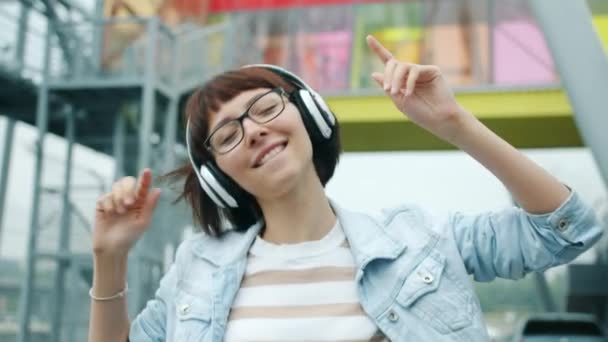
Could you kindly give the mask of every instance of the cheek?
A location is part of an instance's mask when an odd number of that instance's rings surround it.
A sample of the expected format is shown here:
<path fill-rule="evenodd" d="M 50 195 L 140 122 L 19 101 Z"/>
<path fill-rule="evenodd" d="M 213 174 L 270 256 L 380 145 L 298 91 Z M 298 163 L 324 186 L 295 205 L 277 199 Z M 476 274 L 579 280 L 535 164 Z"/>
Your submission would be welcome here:
<path fill-rule="evenodd" d="M 256 193 L 256 186 L 259 182 L 258 178 L 249 173 L 253 170 L 249 168 L 249 165 L 233 159 L 224 159 L 222 160 L 217 160 L 217 164 L 224 173 L 246 191 L 250 193 Z"/>
<path fill-rule="evenodd" d="M 219 157 L 221 158 L 216 158 L 216 162 L 219 168 L 226 174 L 231 178 L 239 183 L 241 178 L 242 179 L 245 168 L 243 161 L 237 158 L 223 157 Z"/>
<path fill-rule="evenodd" d="M 297 145 L 310 145 L 305 149 L 310 149 L 312 152 L 312 147 L 310 139 L 302 118 L 298 110 L 293 108 L 282 120 L 278 122 L 282 129 L 289 132 L 292 137 L 298 140 L 299 144 Z"/>
<path fill-rule="evenodd" d="M 312 158 L 312 142 L 310 137 L 303 123 L 299 117 L 296 125 L 297 129 L 297 133 L 295 136 L 298 141 L 298 145 L 301 150 L 300 152 L 307 157 Z"/>

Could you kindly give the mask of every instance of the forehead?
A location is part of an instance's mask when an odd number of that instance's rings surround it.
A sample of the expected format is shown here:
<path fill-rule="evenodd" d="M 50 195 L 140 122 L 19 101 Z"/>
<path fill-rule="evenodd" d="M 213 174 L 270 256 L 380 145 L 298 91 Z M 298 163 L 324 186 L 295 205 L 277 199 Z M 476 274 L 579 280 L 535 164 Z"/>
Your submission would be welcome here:
<path fill-rule="evenodd" d="M 250 100 L 271 90 L 270 88 L 257 88 L 250 90 L 244 91 L 229 101 L 221 104 L 217 112 L 213 112 L 209 114 L 209 126 L 211 131 L 219 124 L 224 121 L 235 118 L 243 113 L 247 109 Z"/>

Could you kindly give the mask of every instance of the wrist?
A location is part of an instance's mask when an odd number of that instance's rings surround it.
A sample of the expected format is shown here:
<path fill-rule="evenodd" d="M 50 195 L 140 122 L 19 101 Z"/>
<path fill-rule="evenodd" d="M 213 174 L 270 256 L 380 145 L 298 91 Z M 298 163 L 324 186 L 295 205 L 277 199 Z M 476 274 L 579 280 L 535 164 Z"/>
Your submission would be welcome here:
<path fill-rule="evenodd" d="M 447 142 L 461 149 L 466 144 L 466 140 L 471 137 L 471 133 L 475 131 L 480 122 L 478 120 L 475 116 L 463 108 L 459 108 L 458 110 L 448 115 L 446 119 L 438 130 L 438 136 Z"/>
<path fill-rule="evenodd" d="M 94 268 L 92 290 L 97 296 L 104 297 L 114 294 L 124 289 L 126 281 L 128 258 L 126 254 L 112 255 L 105 254 L 104 256 L 94 255 L 93 262 Z"/>
<path fill-rule="evenodd" d="M 93 293 L 93 288 L 90 288 L 89 293 L 90 298 L 96 301 L 101 302 L 113 301 L 119 299 L 121 299 L 125 297 L 129 289 L 128 288 L 128 283 L 125 283 L 125 285 L 124 289 L 112 295 L 103 297 L 97 295 Z"/>
<path fill-rule="evenodd" d="M 128 255 L 130 248 L 125 246 L 115 246 L 111 247 L 95 245 L 95 243 L 92 250 L 94 258 L 105 259 L 109 259 L 116 260 L 124 258 L 126 259 Z"/>

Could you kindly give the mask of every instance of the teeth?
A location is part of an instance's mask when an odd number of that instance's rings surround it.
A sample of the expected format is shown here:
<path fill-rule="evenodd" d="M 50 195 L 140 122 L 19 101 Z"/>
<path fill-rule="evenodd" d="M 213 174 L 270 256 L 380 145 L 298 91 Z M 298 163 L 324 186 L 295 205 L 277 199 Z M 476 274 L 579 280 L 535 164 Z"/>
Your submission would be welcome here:
<path fill-rule="evenodd" d="M 261 160 L 259 164 L 262 165 L 280 152 L 281 152 L 284 146 L 282 145 L 278 145 L 280 146 L 277 146 L 267 153 L 264 156 Z"/>

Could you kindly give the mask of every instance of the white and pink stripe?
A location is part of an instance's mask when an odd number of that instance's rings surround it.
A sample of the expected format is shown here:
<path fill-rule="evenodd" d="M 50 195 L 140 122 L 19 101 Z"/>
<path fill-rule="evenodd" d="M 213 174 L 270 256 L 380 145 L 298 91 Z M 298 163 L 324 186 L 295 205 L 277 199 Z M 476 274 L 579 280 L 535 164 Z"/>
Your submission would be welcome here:
<path fill-rule="evenodd" d="M 355 264 L 344 235 L 339 224 L 338 224 L 321 240 L 292 245 L 276 245 L 257 238 L 250 250 L 246 272 L 239 291 L 232 307 L 224 341 L 228 342 L 239 341 L 289 341 L 293 342 L 338 341 L 342 342 L 367 341 L 381 342 L 386 340 L 373 322 L 362 309 L 358 299 L 355 281 Z"/>

